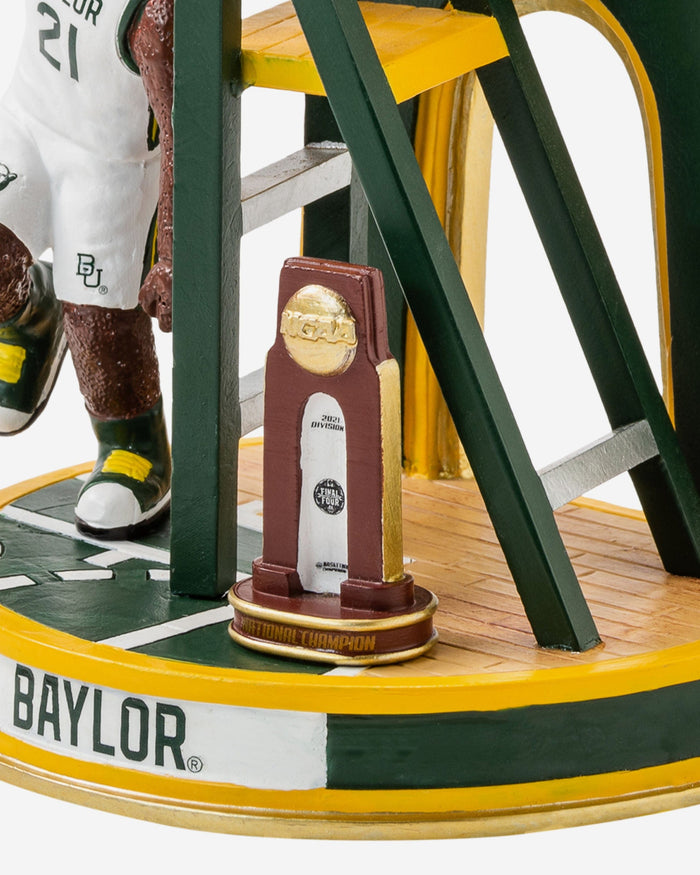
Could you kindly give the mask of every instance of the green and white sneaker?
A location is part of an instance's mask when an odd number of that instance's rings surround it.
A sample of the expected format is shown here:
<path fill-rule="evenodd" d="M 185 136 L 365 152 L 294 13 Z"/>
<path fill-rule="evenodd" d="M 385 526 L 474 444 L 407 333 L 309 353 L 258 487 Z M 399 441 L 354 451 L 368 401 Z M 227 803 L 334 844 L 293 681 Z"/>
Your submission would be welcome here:
<path fill-rule="evenodd" d="M 103 539 L 128 539 L 145 533 L 155 527 L 169 511 L 170 497 L 171 461 L 161 399 L 150 411 L 133 419 L 105 421 L 90 417 L 99 445 L 98 461 L 81 491 L 75 511 L 76 525 L 79 531 Z"/>
<path fill-rule="evenodd" d="M 31 286 L 29 298 L 23 310 L 11 319 L 0 324 L 0 434 L 9 435 L 17 433 L 28 427 L 43 410 L 54 386 L 66 351 L 66 342 L 63 331 L 62 309 L 53 292 L 52 267 L 46 263 L 38 262 L 29 267 Z"/>

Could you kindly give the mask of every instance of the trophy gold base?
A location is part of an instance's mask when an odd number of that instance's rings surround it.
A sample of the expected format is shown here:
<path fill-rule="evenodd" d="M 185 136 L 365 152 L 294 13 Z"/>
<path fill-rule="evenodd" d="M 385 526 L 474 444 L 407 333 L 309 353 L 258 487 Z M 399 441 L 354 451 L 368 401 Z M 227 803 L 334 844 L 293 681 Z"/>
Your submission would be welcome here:
<path fill-rule="evenodd" d="M 255 603 L 251 577 L 233 586 L 228 597 L 235 614 L 228 631 L 234 641 L 246 647 L 263 652 L 300 659 L 344 665 L 374 665 L 402 662 L 424 654 L 437 641 L 437 634 L 433 627 L 433 615 L 437 606 L 437 599 L 430 591 L 416 586 L 413 606 L 405 612 L 380 613 L 342 608 L 338 595 L 309 593 L 285 600 L 285 607 L 281 608 Z"/>

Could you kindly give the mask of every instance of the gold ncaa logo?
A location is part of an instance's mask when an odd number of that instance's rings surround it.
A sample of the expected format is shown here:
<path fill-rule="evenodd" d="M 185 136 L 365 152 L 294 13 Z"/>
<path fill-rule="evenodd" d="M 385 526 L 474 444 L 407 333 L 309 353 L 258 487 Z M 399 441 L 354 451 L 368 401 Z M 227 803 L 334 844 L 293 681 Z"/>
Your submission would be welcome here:
<path fill-rule="evenodd" d="M 357 336 L 355 320 L 346 302 L 340 295 L 328 288 L 318 285 L 308 285 L 296 292 L 289 300 L 282 314 L 280 330 L 288 353 L 299 366 L 312 373 L 325 376 L 337 375 L 346 371 L 354 359 L 357 347 Z"/>

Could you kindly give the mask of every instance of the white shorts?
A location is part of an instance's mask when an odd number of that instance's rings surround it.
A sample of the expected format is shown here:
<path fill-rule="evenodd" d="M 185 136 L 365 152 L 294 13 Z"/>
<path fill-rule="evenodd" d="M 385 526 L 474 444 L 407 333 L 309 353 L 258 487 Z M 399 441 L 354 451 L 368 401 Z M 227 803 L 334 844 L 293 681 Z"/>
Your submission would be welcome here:
<path fill-rule="evenodd" d="M 136 307 L 145 264 L 150 257 L 150 233 L 157 204 L 159 176 L 159 152 L 155 151 L 144 161 L 109 161 L 56 134 L 6 99 L 0 110 L 0 221 L 18 236 L 36 259 L 48 248 L 53 248 L 54 281 L 57 298 L 74 304 L 129 309 Z"/>

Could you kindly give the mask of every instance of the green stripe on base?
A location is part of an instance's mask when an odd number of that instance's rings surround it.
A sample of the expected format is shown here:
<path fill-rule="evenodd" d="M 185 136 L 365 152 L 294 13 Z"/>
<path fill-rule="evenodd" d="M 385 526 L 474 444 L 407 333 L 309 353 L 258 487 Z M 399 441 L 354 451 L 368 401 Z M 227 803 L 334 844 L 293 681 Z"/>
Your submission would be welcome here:
<path fill-rule="evenodd" d="M 328 787 L 336 789 L 420 789 L 509 785 L 641 769 L 700 757 L 700 681 L 625 696 L 581 702 L 527 707 L 491 712 L 393 716 L 328 716 Z"/>

